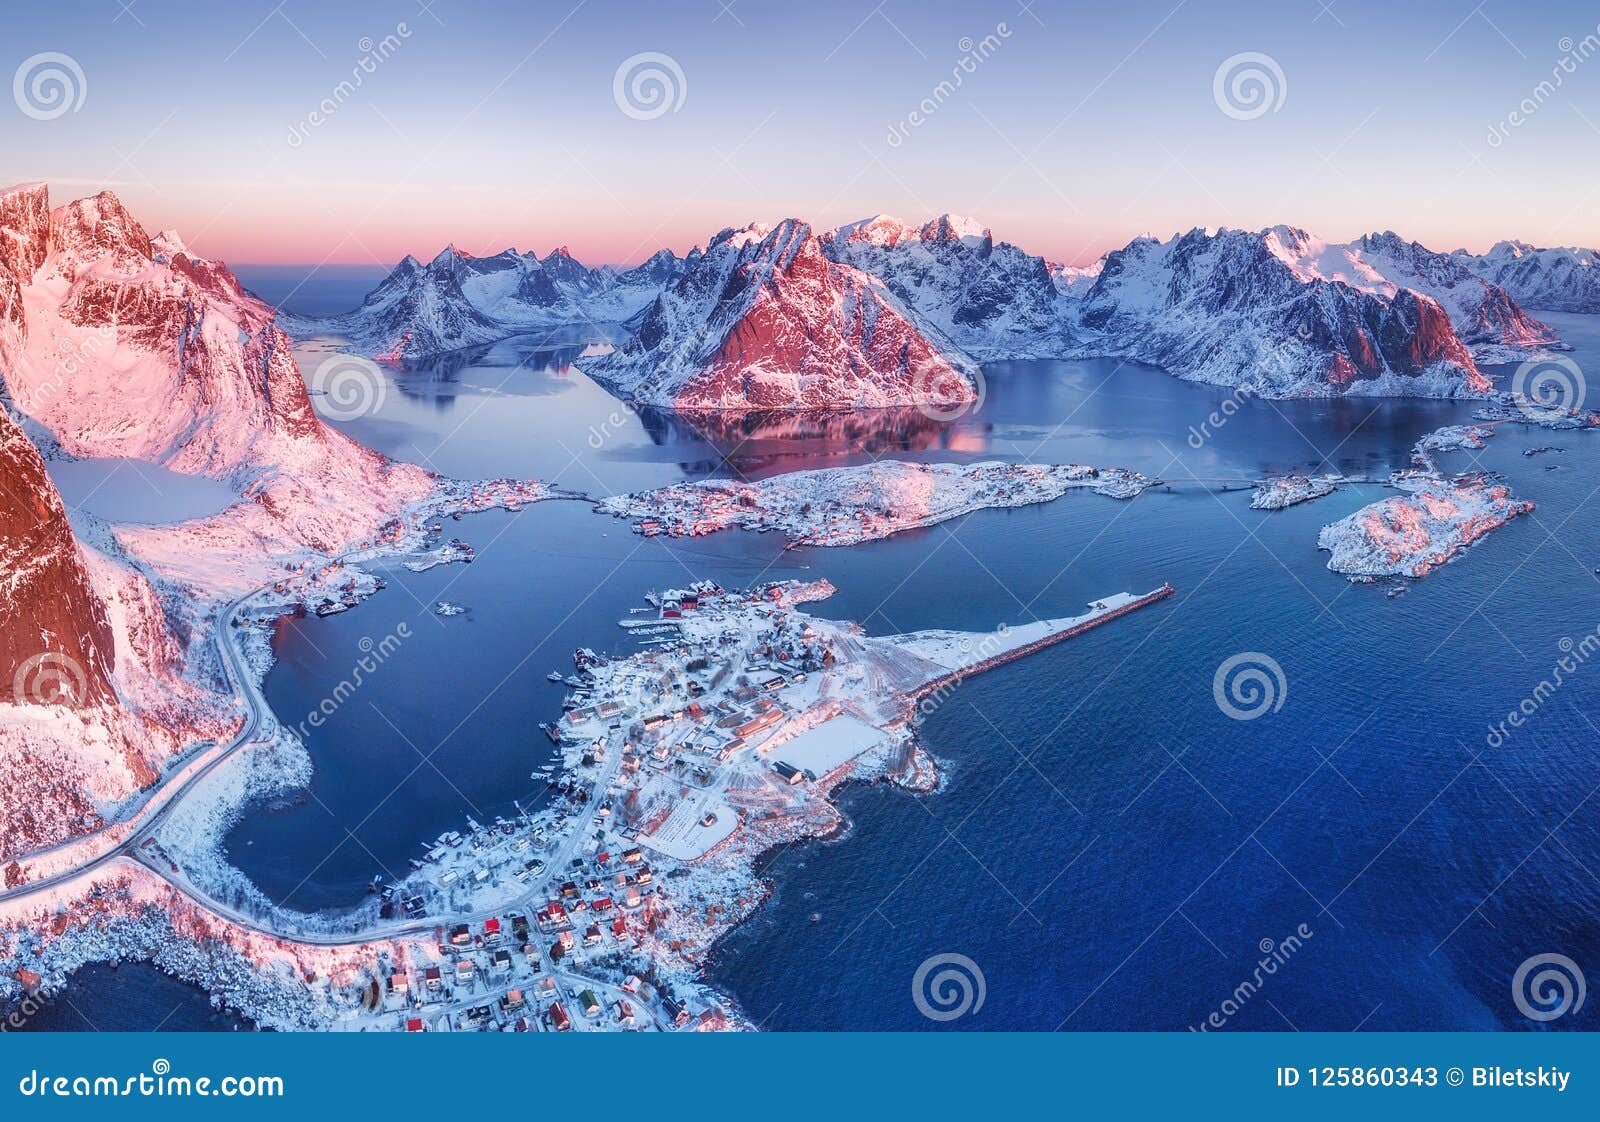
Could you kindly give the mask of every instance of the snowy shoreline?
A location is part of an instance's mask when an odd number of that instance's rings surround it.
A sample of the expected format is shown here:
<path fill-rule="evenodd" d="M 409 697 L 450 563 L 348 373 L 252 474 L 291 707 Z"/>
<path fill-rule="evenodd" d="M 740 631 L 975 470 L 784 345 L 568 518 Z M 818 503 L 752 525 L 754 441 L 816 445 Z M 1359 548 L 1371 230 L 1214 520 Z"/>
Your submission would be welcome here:
<path fill-rule="evenodd" d="M 869 639 L 857 625 L 810 616 L 798 606 L 833 593 L 826 581 L 769 585 L 742 594 L 706 587 L 665 594 L 680 613 L 681 643 L 612 660 L 578 652 L 583 700 L 559 722 L 564 761 L 557 800 L 537 812 L 443 836 L 413 873 L 385 889 L 382 914 L 375 900 L 349 913 L 297 915 L 268 905 L 227 875 L 214 841 L 243 803 L 303 780 L 292 735 L 251 747 L 204 779 L 181 814 L 160 827 L 160 845 L 34 896 L 0 900 L 0 953 L 11 973 L 0 991 L 16 997 L 28 981 L 50 993 L 87 962 L 145 957 L 266 1027 L 388 1030 L 422 1022 L 445 1029 L 495 1000 L 551 1014 L 578 989 L 656 1027 L 753 1028 L 704 978 L 705 955 L 771 895 L 758 872 L 760 854 L 801 838 L 836 837 L 847 827 L 834 793 L 850 782 L 891 781 L 922 791 L 937 788 L 939 769 L 915 739 L 917 693 L 1122 614 L 1149 600 L 1119 594 L 1095 603 L 1087 615 L 976 634 L 937 632 Z M 497 950 L 502 922 L 516 927 L 541 902 L 527 943 L 507 967 Z M 196 875 L 229 895 L 231 915 L 191 897 Z M 485 934 L 444 946 L 435 933 L 454 923 Z M 440 970 L 454 971 L 455 981 L 412 998 Z M 507 1013 L 489 1016 L 509 1028 L 527 1021 Z M 172 862 L 173 882 L 155 863 Z M 406 916 L 385 919 L 402 901 Z"/>
<path fill-rule="evenodd" d="M 1119 499 L 1132 499 L 1154 482 L 1134 471 L 1074 465 L 1035 465 L 988 461 L 963 465 L 885 460 L 866 465 L 795 472 L 755 482 L 712 480 L 675 484 L 652 491 L 610 497 L 598 503 L 597 510 L 631 520 L 633 531 L 646 535 L 699 536 L 730 528 L 784 533 L 791 545 L 840 546 L 881 539 L 904 531 L 930 526 L 979 510 L 1023 506 L 1051 501 L 1076 488 Z"/>
<path fill-rule="evenodd" d="M 1600 412 L 1550 409 L 1515 395 L 1505 395 L 1477 410 L 1475 423 L 1445 426 L 1423 435 L 1414 445 L 1411 457 L 1416 469 L 1392 474 L 1389 484 L 1403 494 L 1378 500 L 1321 529 L 1316 547 L 1331 554 L 1326 567 L 1362 584 L 1386 577 L 1419 578 L 1458 558 L 1463 550 L 1514 519 L 1537 509 L 1534 502 L 1514 497 L 1507 486 L 1486 471 L 1449 475 L 1438 464 L 1436 454 L 1483 449 L 1499 424 L 1519 424 L 1560 431 L 1600 427 Z"/>

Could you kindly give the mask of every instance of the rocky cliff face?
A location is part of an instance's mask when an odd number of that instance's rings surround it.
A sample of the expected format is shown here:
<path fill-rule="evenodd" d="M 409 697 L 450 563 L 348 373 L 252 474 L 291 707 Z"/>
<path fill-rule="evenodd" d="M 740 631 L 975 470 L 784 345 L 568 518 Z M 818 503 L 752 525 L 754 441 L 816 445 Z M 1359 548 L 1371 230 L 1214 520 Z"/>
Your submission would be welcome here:
<path fill-rule="evenodd" d="M 995 243 L 989 230 L 972 220 L 946 214 L 917 228 L 883 215 L 844 226 L 823 237 L 826 254 L 880 279 L 923 321 L 933 324 L 968 355 L 983 360 L 1056 356 L 1064 352 L 1072 336 L 1068 285 L 1058 286 L 1048 262 L 1005 242 Z"/>
<path fill-rule="evenodd" d="M 0 862 L 67 839 L 101 825 L 105 807 L 154 782 L 168 756 L 196 738 L 227 736 L 239 718 L 228 700 L 182 677 L 182 650 L 148 581 L 126 558 L 84 546 L 75 536 L 58 493 L 37 450 L 7 413 L 0 412 L 0 665 L 0 761 L 7 778 L 0 786 Z"/>
<path fill-rule="evenodd" d="M 35 447 L 6 413 L 0 410 L 0 588 L 0 704 L 59 704 L 70 709 L 90 708 L 112 698 L 113 647 L 111 628 L 104 608 L 97 599 L 60 498 Z"/>
<path fill-rule="evenodd" d="M 152 239 L 109 192 L 51 210 L 42 185 L 0 190 L 0 369 L 5 401 L 50 447 L 68 455 L 130 457 L 225 481 L 241 501 L 196 523 L 112 529 L 85 516 L 69 520 L 38 453 L 8 413 L 0 430 L 0 584 L 0 761 L 9 782 L 0 786 L 0 854 L 14 855 L 93 829 L 107 809 L 151 783 L 173 753 L 200 739 L 224 739 L 239 721 L 237 703 L 225 696 L 209 639 L 222 603 L 282 572 L 285 558 L 309 559 L 370 541 L 381 523 L 434 486 L 431 475 L 362 448 L 319 421 L 273 311 L 244 292 L 224 265 L 193 256 L 173 234 Z"/>
<path fill-rule="evenodd" d="M 1448 396 L 1486 392 L 1490 388 L 1439 302 L 1411 289 L 1397 288 L 1387 295 L 1293 268 L 1270 232 L 1196 231 L 1162 242 L 1142 238 L 1111 254 L 1081 303 L 1082 353 L 1126 357 L 1160 366 L 1181 376 L 1223 385 L 1242 385 L 1261 395 L 1275 397 L 1345 393 Z"/>
<path fill-rule="evenodd" d="M 1558 341 L 1553 329 L 1526 313 L 1503 287 L 1489 283 L 1451 255 L 1434 252 L 1414 241 L 1408 242 L 1392 232 L 1369 234 L 1346 246 L 1327 247 L 1326 253 L 1336 254 L 1351 262 L 1351 271 L 1371 274 L 1369 291 L 1391 297 L 1397 289 L 1408 288 L 1430 297 L 1446 310 L 1459 337 L 1480 361 L 1501 361 Z"/>
<path fill-rule="evenodd" d="M 366 514 L 396 498 L 419 495 L 427 486 L 427 474 L 364 449 L 317 419 L 285 334 L 274 326 L 274 311 L 245 292 L 225 265 L 195 257 L 170 233 L 153 240 L 109 191 L 50 210 L 43 185 L 0 191 L 0 215 L 7 231 L 0 262 L 16 293 L 20 315 L 0 323 L 0 377 L 16 409 L 41 425 L 72 455 L 130 457 L 225 481 L 272 518 L 286 536 L 320 549 L 333 548 L 368 529 Z"/>
<path fill-rule="evenodd" d="M 759 225 L 719 233 L 684 275 L 651 305 L 632 340 L 614 354 L 583 367 L 632 401 L 687 410 L 830 409 L 908 405 L 958 406 L 977 397 L 971 377 L 960 367 L 961 353 L 931 328 L 918 324 L 882 281 L 850 265 L 829 259 L 809 225 L 792 218 L 770 228 Z"/>

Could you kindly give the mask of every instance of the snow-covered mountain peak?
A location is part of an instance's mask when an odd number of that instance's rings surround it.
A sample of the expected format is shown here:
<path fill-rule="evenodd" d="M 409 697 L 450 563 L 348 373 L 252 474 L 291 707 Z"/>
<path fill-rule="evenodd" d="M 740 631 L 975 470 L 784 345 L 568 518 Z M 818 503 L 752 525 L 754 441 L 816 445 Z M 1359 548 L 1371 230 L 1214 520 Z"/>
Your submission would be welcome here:
<path fill-rule="evenodd" d="M 946 213 L 932 220 L 921 229 L 920 236 L 924 242 L 960 242 L 974 248 L 986 247 L 992 244 L 993 238 L 990 229 L 973 218 Z"/>
<path fill-rule="evenodd" d="M 849 243 L 860 243 L 891 248 L 903 241 L 920 238 L 922 229 L 907 224 L 895 217 L 883 214 L 876 214 L 841 226 L 824 236 L 825 240 Z"/>
<path fill-rule="evenodd" d="M 790 217 L 771 227 L 759 224 L 718 233 L 701 256 L 686 259 L 683 274 L 652 303 L 633 338 L 615 353 L 584 365 L 584 369 L 632 400 L 693 411 L 827 409 L 913 405 L 956 407 L 976 399 L 971 378 L 957 367 L 963 356 L 932 329 L 917 323 L 881 279 L 828 255 L 809 223 Z"/>
<path fill-rule="evenodd" d="M 29 182 L 0 191 L 0 310 L 17 297 L 14 285 L 29 282 L 48 254 L 50 238 L 50 210 L 46 185 Z"/>
<path fill-rule="evenodd" d="M 460 253 L 452 243 L 441 249 L 429 263 L 428 269 L 436 271 L 455 270 L 465 258 L 465 255 Z"/>
<path fill-rule="evenodd" d="M 88 265 L 97 265 L 128 275 L 139 273 L 152 262 L 154 255 L 148 235 L 112 191 L 103 191 L 96 195 L 75 200 L 53 210 L 50 217 L 50 245 L 56 271 L 70 279 Z"/>
<path fill-rule="evenodd" d="M 712 237 L 708 243 L 705 252 L 709 254 L 719 247 L 726 245 L 738 248 L 759 243 L 765 239 L 774 229 L 769 223 L 753 222 L 739 228 L 730 227 L 725 228 Z"/>
<path fill-rule="evenodd" d="M 178 232 L 172 228 L 159 232 L 151 241 L 153 255 L 165 262 L 169 262 L 180 255 L 194 257 Z"/>

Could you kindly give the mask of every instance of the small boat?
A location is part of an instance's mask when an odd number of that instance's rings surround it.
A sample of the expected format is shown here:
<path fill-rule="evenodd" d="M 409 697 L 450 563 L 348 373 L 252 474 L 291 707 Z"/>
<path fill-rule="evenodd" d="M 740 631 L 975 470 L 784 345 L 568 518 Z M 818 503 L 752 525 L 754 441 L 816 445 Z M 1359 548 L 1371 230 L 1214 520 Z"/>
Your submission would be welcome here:
<path fill-rule="evenodd" d="M 547 681 L 559 683 L 564 681 L 564 677 L 560 671 L 552 671 L 547 676 Z"/>

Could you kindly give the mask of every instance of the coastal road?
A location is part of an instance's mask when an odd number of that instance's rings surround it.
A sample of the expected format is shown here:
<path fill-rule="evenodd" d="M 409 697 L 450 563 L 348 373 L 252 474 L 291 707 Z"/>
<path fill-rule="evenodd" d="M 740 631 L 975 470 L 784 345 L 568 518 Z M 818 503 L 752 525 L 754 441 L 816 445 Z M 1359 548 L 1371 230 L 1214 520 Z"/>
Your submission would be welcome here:
<path fill-rule="evenodd" d="M 213 756 L 179 780 L 154 788 L 135 817 L 137 824 L 126 839 L 79 865 L 0 892 L 0 902 L 6 902 L 43 892 L 100 869 L 122 856 L 135 856 L 144 840 L 152 835 L 186 793 L 245 746 L 265 741 L 256 735 L 261 728 L 276 728 L 265 701 L 242 666 L 242 659 L 231 639 L 236 612 L 263 589 L 254 590 L 225 607 L 215 643 L 232 689 L 245 700 L 246 716 L 237 733 L 226 746 L 205 749 Z M 65 845 L 29 854 L 20 860 L 33 860 L 62 850 Z M 115 823 L 100 832 L 128 828 L 128 823 Z M 80 838 L 66 844 L 82 846 L 89 838 Z"/>

